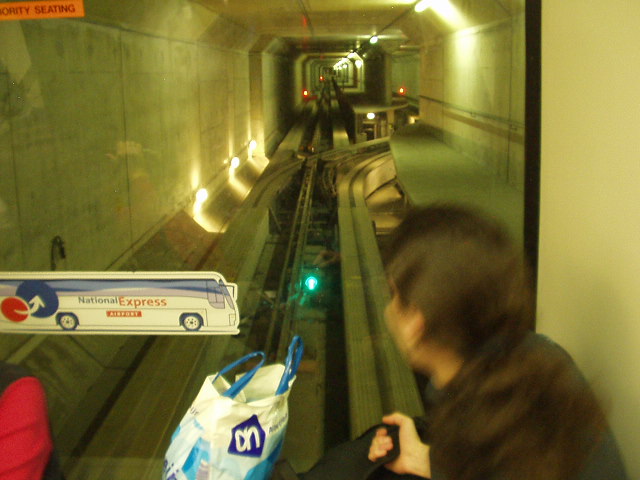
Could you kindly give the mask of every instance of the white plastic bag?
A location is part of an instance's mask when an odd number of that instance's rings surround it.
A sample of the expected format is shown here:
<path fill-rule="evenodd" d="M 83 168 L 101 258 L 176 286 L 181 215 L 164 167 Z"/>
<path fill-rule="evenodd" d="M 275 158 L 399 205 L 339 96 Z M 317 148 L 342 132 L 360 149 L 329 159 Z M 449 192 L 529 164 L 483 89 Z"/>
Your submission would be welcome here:
<path fill-rule="evenodd" d="M 264 352 L 253 352 L 232 363 L 216 374 L 207 377 L 191 407 L 185 415 L 172 437 L 171 443 L 166 453 L 163 471 L 163 480 L 264 480 L 268 478 L 279 455 L 284 439 L 288 418 L 287 400 L 304 349 L 301 337 L 295 336 L 291 342 L 285 364 L 264 366 Z M 223 376 L 238 366 L 259 357 L 259 363 L 247 373 L 239 377 L 230 385 Z"/>

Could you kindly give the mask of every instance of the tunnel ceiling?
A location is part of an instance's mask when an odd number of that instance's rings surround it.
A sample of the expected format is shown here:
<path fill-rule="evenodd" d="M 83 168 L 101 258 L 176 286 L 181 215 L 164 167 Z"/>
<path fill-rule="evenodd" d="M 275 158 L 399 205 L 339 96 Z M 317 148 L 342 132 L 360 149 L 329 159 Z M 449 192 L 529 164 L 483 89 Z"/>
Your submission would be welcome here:
<path fill-rule="evenodd" d="M 344 52 L 358 47 L 376 33 L 380 35 L 382 47 L 391 52 L 402 46 L 419 45 L 427 37 L 455 29 L 428 10 L 420 15 L 412 10 L 417 0 L 198 0 L 198 4 L 259 36 L 279 37 L 301 53 L 323 52 Z M 466 18 L 465 27 L 488 23 L 511 15 L 524 9 L 524 0 L 432 0 L 436 2 L 448 2 Z"/>
<path fill-rule="evenodd" d="M 192 41 L 200 41 L 230 48 L 257 51 L 268 46 L 272 38 L 279 38 L 292 49 L 301 53 L 343 53 L 357 48 L 375 34 L 380 36 L 380 46 L 388 52 L 396 51 L 400 47 L 410 48 L 423 45 L 427 39 L 456 30 L 489 23 L 509 17 L 523 10 L 525 0 L 430 0 L 434 6 L 421 13 L 414 12 L 415 0 L 162 0 L 140 0 L 124 3 L 118 0 L 85 0 L 88 20 L 157 35 Z M 442 12 L 448 9 L 456 12 L 463 21 L 456 25 L 446 21 Z"/>
<path fill-rule="evenodd" d="M 275 0 L 203 0 L 199 3 L 233 22 L 259 35 L 279 37 L 298 50 L 304 52 L 342 52 L 352 49 L 393 23 L 401 16 L 411 9 L 414 2 L 404 0 Z M 383 38 L 387 43 L 391 42 L 400 44 L 406 42 L 407 38 L 400 29 L 390 27 L 385 30 Z"/>

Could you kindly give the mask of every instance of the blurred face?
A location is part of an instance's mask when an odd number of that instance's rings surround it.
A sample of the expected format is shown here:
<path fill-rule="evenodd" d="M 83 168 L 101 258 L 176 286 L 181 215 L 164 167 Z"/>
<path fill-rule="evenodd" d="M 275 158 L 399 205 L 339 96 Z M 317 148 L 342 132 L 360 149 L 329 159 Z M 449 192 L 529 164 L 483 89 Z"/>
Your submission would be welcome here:
<path fill-rule="evenodd" d="M 403 306 L 398 296 L 394 294 L 391 300 L 388 304 L 385 310 L 385 317 L 387 326 L 398 348 L 410 365 L 414 366 L 418 357 L 420 344 L 424 333 L 425 325 L 423 315 L 415 308 Z"/>

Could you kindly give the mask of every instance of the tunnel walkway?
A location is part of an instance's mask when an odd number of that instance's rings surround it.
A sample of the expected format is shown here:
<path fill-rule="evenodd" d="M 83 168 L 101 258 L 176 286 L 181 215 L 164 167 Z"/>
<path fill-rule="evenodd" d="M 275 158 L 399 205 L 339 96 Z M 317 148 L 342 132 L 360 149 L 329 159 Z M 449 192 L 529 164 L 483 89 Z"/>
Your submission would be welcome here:
<path fill-rule="evenodd" d="M 515 240 L 520 245 L 523 241 L 523 222 L 524 198 L 522 191 L 510 185 L 491 168 L 457 151 L 431 134 L 429 129 L 421 122 L 403 127 L 395 133 L 390 142 L 397 169 L 398 180 L 412 204 L 420 205 L 435 202 L 460 202 L 472 204 L 494 215 L 508 225 Z"/>

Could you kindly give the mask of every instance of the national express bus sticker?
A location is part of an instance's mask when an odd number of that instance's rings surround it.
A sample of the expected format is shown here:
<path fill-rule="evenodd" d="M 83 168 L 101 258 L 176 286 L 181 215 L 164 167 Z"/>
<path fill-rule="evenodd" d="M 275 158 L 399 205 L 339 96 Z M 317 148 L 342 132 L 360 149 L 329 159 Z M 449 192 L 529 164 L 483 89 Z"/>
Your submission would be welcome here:
<path fill-rule="evenodd" d="M 81 333 L 104 334 L 238 334 L 239 313 L 237 306 L 237 285 L 226 282 L 221 274 L 214 272 L 37 272 L 7 273 L 0 272 L 0 331 L 18 333 Z"/>

